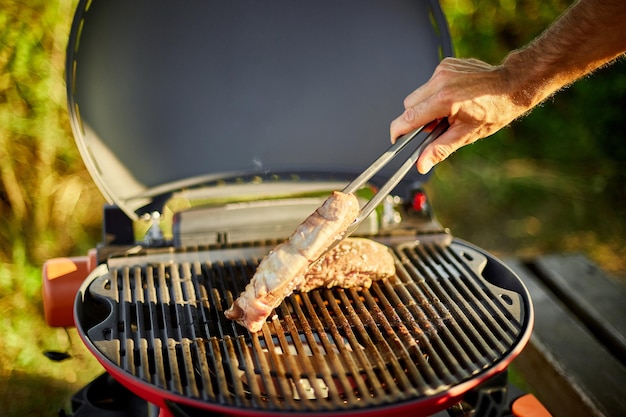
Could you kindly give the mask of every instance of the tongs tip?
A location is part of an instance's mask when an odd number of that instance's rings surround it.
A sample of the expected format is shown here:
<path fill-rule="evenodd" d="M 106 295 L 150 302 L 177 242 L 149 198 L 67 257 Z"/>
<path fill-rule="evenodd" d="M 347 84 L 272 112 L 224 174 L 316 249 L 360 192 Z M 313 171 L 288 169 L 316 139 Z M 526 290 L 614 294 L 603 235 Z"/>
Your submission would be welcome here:
<path fill-rule="evenodd" d="M 375 175 L 385 166 L 389 163 L 411 142 L 423 132 L 426 133 L 422 137 L 414 151 L 400 167 L 374 195 L 360 209 L 356 218 L 347 228 L 344 233 L 340 236 L 326 249 L 322 255 L 328 252 L 338 245 L 341 241 L 357 230 L 360 225 L 373 211 L 390 193 L 406 175 L 409 171 L 416 163 L 419 157 L 425 148 L 445 131 L 449 126 L 447 119 L 441 119 L 434 128 L 430 129 L 430 124 L 418 128 L 400 137 L 368 167 L 342 190 L 343 193 L 350 193 L 354 194 L 360 189 Z"/>
<path fill-rule="evenodd" d="M 449 126 L 447 119 L 442 119 L 432 129 L 425 129 L 430 127 L 430 124 L 418 128 L 400 137 L 367 168 L 356 178 L 345 187 L 343 191 L 345 193 L 355 192 L 362 187 L 385 166 L 393 160 L 403 149 L 423 132 L 427 134 L 422 135 L 414 151 L 398 169 L 388 180 L 361 209 L 357 218 L 354 224 L 349 227 L 350 233 L 354 231 L 363 220 L 369 216 L 369 215 L 398 184 L 416 163 L 424 149 L 438 137 L 446 131 Z"/>

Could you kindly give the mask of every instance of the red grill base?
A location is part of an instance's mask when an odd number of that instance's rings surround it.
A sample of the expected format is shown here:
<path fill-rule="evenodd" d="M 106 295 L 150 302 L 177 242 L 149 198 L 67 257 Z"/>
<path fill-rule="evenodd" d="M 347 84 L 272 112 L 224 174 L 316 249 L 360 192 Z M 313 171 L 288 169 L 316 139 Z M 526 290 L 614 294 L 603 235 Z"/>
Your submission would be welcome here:
<path fill-rule="evenodd" d="M 105 373 L 77 392 L 72 398 L 71 416 L 76 417 L 169 417 L 175 415 L 179 417 L 219 417 L 228 415 L 194 409 L 176 404 L 170 403 L 170 409 L 157 407 L 129 391 L 108 374 Z M 432 414 L 428 417 L 532 417 L 532 415 L 518 414 L 516 403 L 521 403 L 520 399 L 525 398 L 527 394 L 508 382 L 508 372 L 504 371 L 463 396 L 463 400 L 451 406 L 446 410 Z M 61 412 L 58 417 L 66 417 L 65 412 Z M 516 408 L 516 415 L 512 412 Z"/>

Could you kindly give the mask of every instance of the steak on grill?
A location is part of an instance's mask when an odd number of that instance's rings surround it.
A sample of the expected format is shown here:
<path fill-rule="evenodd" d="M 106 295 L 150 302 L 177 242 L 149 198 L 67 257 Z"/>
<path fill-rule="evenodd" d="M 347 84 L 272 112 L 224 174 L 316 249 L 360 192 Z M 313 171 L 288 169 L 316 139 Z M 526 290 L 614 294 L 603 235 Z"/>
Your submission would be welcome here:
<path fill-rule="evenodd" d="M 272 311 L 304 281 L 305 272 L 312 262 L 316 261 L 335 240 L 340 238 L 350 224 L 354 222 L 359 212 L 359 204 L 355 195 L 334 191 L 328 199 L 311 215 L 304 221 L 286 241 L 280 244 L 261 261 L 251 281 L 229 309 L 225 313 L 227 318 L 235 320 L 253 332 L 259 331 Z"/>
<path fill-rule="evenodd" d="M 312 264 L 306 272 L 304 280 L 297 290 L 307 292 L 317 288 L 324 287 L 328 288 L 336 287 L 363 289 L 370 288 L 373 281 L 388 278 L 395 275 L 395 260 L 386 246 L 369 239 L 361 238 L 347 238 L 337 246 L 322 256 L 319 260 Z"/>

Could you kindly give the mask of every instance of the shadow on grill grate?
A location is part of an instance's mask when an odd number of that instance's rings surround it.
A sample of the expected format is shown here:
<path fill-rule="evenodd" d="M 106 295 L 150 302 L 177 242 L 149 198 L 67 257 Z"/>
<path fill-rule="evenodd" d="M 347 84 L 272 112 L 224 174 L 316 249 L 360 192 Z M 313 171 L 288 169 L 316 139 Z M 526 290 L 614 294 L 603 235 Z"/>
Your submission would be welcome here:
<path fill-rule="evenodd" d="M 320 410 L 346 410 L 401 402 L 441 393 L 494 365 L 515 346 L 523 329 L 524 311 L 523 299 L 515 289 L 503 288 L 485 277 L 489 261 L 483 254 L 456 242 L 447 245 L 411 242 L 394 246 L 397 274 L 394 279 L 374 283 L 369 290 L 324 289 L 294 294 L 283 302 L 259 333 L 253 334 L 223 316 L 223 312 L 249 281 L 262 255 L 258 253 L 231 257 L 201 251 L 192 255 L 172 253 L 163 262 L 144 256 L 135 260 L 129 257 L 92 282 L 85 300 L 85 310 L 94 311 L 84 325 L 93 344 L 110 361 L 136 377 L 155 386 L 195 400 L 230 406 L 293 411 Z"/>

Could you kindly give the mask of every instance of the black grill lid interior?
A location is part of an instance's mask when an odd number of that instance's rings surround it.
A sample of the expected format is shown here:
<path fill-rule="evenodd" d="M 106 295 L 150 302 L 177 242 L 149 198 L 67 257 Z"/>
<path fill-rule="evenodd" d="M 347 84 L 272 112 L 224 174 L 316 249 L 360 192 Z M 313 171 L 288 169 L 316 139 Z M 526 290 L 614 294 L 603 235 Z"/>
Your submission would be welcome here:
<path fill-rule="evenodd" d="M 71 120 L 78 146 L 92 176 L 108 200 L 122 207 L 131 217 L 151 201 L 154 188 L 199 177 L 216 177 L 237 173 L 268 173 L 293 170 L 360 172 L 389 145 L 388 134 L 389 122 L 403 111 L 402 98 L 428 79 L 440 58 L 453 54 L 446 23 L 437 1 L 421 0 L 325 0 L 215 1 L 96 0 L 79 2 L 68 48 L 68 90 Z M 420 181 L 416 170 L 409 175 Z"/>

